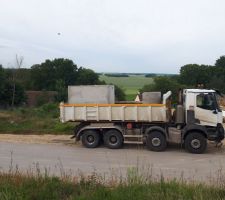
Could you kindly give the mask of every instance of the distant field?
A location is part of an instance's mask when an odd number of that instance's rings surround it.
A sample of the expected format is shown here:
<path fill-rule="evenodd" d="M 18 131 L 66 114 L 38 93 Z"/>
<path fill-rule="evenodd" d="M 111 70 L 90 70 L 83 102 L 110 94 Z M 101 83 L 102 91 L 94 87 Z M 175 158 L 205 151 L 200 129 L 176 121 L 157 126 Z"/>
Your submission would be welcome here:
<path fill-rule="evenodd" d="M 139 89 L 141 89 L 144 85 L 149 84 L 150 84 L 154 81 L 153 80 L 152 78 L 147 78 L 143 75 L 131 75 L 128 77 L 109 77 L 104 75 L 100 75 L 100 80 L 104 80 L 105 82 L 109 84 L 111 83 L 116 85 L 123 89 L 125 91 L 127 98 L 127 100 L 134 100 L 135 97 Z"/>

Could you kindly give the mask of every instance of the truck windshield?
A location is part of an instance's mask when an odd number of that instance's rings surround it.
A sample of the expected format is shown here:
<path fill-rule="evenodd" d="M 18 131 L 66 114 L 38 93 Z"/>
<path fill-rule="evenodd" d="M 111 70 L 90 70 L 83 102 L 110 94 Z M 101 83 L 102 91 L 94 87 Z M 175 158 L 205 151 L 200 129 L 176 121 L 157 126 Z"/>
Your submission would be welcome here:
<path fill-rule="evenodd" d="M 214 93 L 205 93 L 203 94 L 204 93 L 197 95 L 197 100 L 196 98 L 197 102 L 196 100 L 197 107 L 199 107 L 203 109 L 210 110 L 216 110 L 220 111 L 219 105 L 217 99 L 216 94 Z"/>

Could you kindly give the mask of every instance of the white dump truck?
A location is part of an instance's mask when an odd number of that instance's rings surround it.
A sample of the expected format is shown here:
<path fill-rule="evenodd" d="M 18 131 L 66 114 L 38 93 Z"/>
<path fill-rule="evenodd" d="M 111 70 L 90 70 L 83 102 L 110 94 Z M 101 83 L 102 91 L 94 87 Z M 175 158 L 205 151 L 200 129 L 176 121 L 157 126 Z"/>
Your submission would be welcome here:
<path fill-rule="evenodd" d="M 73 86 L 68 89 L 69 99 L 68 103 L 60 103 L 60 118 L 61 122 L 66 122 L 71 121 L 80 123 L 75 128 L 73 137 L 78 141 L 81 140 L 84 146 L 90 148 L 94 148 L 98 146 L 103 142 L 108 148 L 115 149 L 122 147 L 123 144 L 146 144 L 149 149 L 153 151 L 164 151 L 169 143 L 175 143 L 184 146 L 186 150 L 192 153 L 203 153 L 207 147 L 207 141 L 213 141 L 219 145 L 224 138 L 224 129 L 222 123 L 223 120 L 222 113 L 217 100 L 217 92 L 213 90 L 201 89 L 185 89 L 179 92 L 178 103 L 175 107 L 175 109 L 171 109 L 171 92 L 169 91 L 161 97 L 158 93 L 148 93 L 149 100 L 138 102 L 121 103 L 121 102 L 116 103 L 114 97 L 114 86 Z"/>

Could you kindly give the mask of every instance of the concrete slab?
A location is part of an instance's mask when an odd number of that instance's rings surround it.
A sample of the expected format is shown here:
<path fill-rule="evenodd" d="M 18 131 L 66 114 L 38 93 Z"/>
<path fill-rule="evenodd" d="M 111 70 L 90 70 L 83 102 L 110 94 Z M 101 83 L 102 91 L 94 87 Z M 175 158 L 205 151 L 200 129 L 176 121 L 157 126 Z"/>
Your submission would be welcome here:
<path fill-rule="evenodd" d="M 68 86 L 68 103 L 72 104 L 87 103 L 94 103 L 111 104 L 115 103 L 115 95 L 114 86 L 112 85 L 88 85 L 86 86 Z"/>

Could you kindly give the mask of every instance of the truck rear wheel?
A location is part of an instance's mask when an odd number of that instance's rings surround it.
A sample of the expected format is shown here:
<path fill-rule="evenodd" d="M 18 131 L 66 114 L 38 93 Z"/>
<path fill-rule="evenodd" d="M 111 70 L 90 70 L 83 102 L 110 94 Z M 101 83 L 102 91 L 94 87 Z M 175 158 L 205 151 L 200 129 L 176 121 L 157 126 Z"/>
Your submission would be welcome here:
<path fill-rule="evenodd" d="M 166 149 L 167 145 L 166 137 L 165 136 L 162 132 L 158 131 L 153 131 L 149 133 L 148 133 L 146 141 L 147 148 L 152 151 L 164 151 Z"/>
<path fill-rule="evenodd" d="M 108 148 L 113 149 L 117 149 L 122 147 L 123 143 L 123 138 L 122 134 L 118 131 L 113 129 L 110 130 L 105 133 L 103 140 L 104 138 L 104 143 Z"/>
<path fill-rule="evenodd" d="M 98 132 L 94 130 L 85 130 L 83 134 L 82 135 L 82 143 L 85 147 L 89 148 L 93 148 L 97 147 L 100 143 L 100 136 Z"/>
<path fill-rule="evenodd" d="M 207 141 L 204 135 L 198 132 L 193 132 L 189 133 L 186 137 L 184 142 L 185 148 L 188 152 L 197 154 L 201 154 L 202 153 L 206 150 L 207 146 Z"/>

